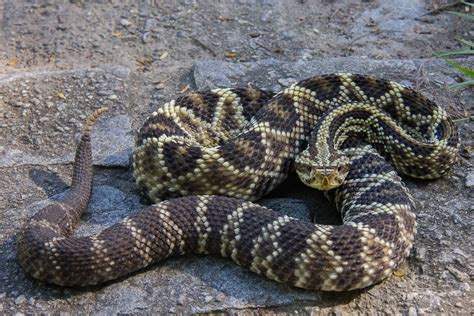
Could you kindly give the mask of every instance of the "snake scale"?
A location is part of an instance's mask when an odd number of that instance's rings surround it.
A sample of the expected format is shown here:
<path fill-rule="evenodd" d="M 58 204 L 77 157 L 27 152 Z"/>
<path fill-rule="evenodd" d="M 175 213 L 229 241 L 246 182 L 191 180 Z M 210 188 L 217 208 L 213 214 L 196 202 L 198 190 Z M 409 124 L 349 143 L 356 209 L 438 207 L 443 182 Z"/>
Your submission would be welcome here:
<path fill-rule="evenodd" d="M 102 283 L 126 275 L 169 257 L 189 253 L 220 255 L 271 279 L 297 287 L 330 291 L 341 291 L 367 287 L 389 276 L 410 253 L 416 229 L 413 200 L 395 170 L 412 177 L 430 179 L 440 177 L 448 171 L 457 154 L 457 134 L 445 111 L 420 93 L 392 81 L 356 74 L 327 74 L 302 80 L 276 94 L 254 88 L 222 89 L 189 93 L 160 107 L 147 120 L 138 132 L 132 163 L 137 186 L 154 204 L 93 236 L 75 237 L 72 233 L 89 201 L 92 183 L 90 134 L 93 124 L 105 109 L 98 110 L 89 118 L 77 149 L 71 189 L 64 199 L 42 209 L 29 219 L 17 238 L 17 256 L 22 267 L 36 279 L 65 286 L 82 286 Z M 294 168 L 305 185 L 329 191 L 343 220 L 343 225 L 322 225 L 301 221 L 275 212 L 252 202 L 274 189 Z"/>

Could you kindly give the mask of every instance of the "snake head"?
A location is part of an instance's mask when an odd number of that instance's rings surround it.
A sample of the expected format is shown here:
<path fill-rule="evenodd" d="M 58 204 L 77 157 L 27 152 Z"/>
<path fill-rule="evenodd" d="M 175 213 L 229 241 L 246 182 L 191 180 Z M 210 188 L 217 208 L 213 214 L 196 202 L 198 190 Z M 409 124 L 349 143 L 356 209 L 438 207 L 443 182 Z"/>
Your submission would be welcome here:
<path fill-rule="evenodd" d="M 296 171 L 301 181 L 306 185 L 319 190 L 325 191 L 333 189 L 342 185 L 349 171 L 349 159 L 345 156 L 341 156 L 333 160 L 322 163 L 320 160 L 314 157 L 310 158 L 304 155 L 298 155 L 296 158 L 295 165 Z"/>

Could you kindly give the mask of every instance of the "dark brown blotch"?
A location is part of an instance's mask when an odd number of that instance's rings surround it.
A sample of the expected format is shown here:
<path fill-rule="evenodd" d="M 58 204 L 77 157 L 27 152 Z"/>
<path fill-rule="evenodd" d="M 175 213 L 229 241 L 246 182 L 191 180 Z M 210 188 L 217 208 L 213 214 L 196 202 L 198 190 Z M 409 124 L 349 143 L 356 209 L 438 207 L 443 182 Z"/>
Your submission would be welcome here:
<path fill-rule="evenodd" d="M 307 79 L 302 81 L 297 85 L 316 92 L 315 98 L 321 101 L 330 100 L 334 98 L 339 98 L 340 94 L 342 82 L 340 77 L 334 74 L 330 74 L 328 75 L 318 76 Z"/>

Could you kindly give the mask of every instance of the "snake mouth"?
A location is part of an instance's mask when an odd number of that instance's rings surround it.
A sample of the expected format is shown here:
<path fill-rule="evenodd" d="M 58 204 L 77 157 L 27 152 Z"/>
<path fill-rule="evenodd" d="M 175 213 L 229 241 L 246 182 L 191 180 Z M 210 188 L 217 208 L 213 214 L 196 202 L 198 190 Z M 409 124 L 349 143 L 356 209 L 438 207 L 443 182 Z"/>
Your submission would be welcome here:
<path fill-rule="evenodd" d="M 321 169 L 312 169 L 309 173 L 301 172 L 297 171 L 298 176 L 303 183 L 308 186 L 322 191 L 327 191 L 341 186 L 347 174 L 348 173 L 343 170 L 328 168 Z"/>

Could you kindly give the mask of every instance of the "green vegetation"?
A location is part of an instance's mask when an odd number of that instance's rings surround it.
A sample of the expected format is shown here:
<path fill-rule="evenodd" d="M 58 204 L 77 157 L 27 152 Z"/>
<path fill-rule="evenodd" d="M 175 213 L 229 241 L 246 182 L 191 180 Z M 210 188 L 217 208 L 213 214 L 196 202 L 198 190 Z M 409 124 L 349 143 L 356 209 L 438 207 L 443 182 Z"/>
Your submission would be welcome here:
<path fill-rule="evenodd" d="M 464 46 L 458 49 L 451 50 L 434 54 L 435 57 L 441 58 L 449 64 L 459 70 L 469 78 L 463 82 L 450 85 L 449 88 L 454 89 L 462 89 L 470 86 L 474 86 L 474 71 L 462 66 L 447 58 L 448 57 L 458 56 L 465 55 L 474 55 L 474 42 L 464 39 L 458 39 L 460 43 L 464 45 Z M 474 21 L 474 15 L 470 14 L 453 11 L 446 11 L 446 12 L 454 15 L 459 16 L 468 20 Z M 459 1 L 459 3 L 463 4 L 471 8 L 474 8 L 474 4 L 466 1 Z"/>

